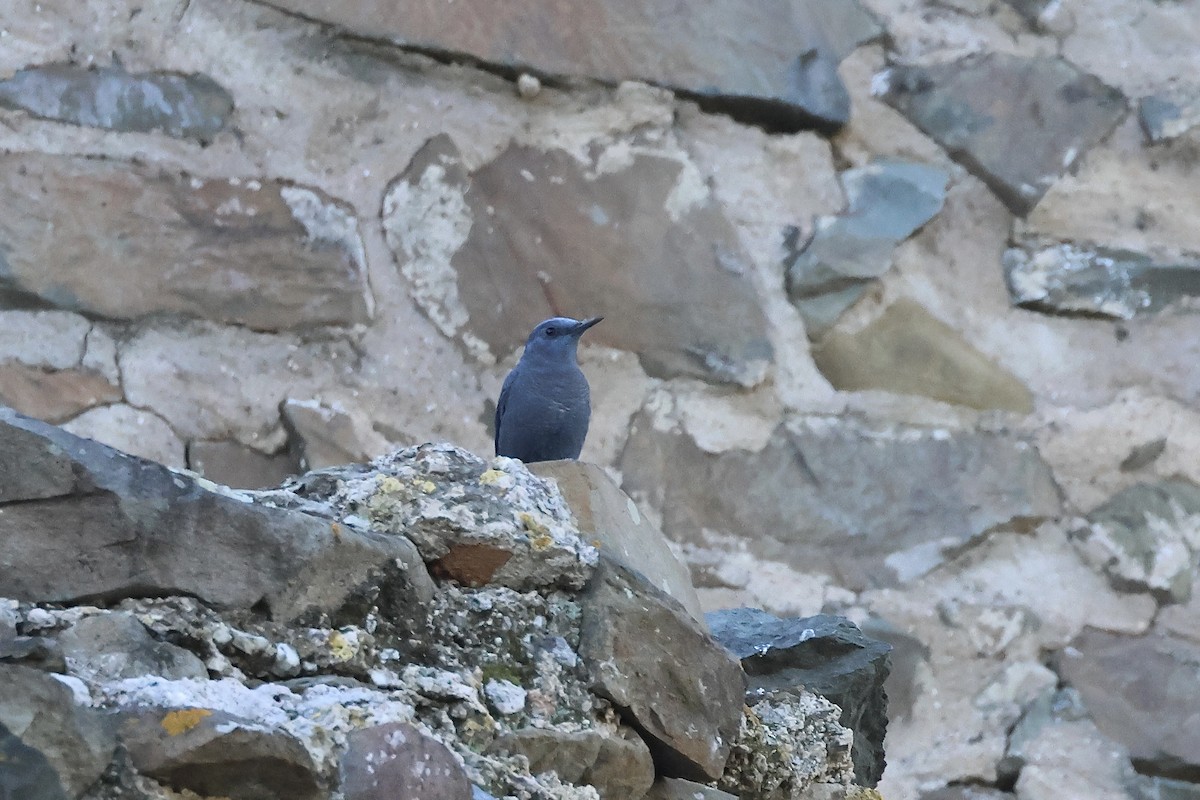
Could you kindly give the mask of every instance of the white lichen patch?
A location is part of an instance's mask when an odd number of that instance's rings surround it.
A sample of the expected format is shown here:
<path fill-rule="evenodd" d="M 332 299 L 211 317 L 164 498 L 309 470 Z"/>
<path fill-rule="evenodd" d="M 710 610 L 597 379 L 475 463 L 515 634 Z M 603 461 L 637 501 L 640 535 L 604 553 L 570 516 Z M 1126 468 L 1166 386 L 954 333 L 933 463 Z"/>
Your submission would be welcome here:
<path fill-rule="evenodd" d="M 598 559 L 598 550 L 581 539 L 570 509 L 554 483 L 535 476 L 520 462 L 500 456 L 489 463 L 455 446 L 430 444 L 395 452 L 372 462 L 373 473 L 346 478 L 330 501 L 339 514 L 365 518 L 374 528 L 408 536 L 428 563 L 442 559 L 459 547 L 482 547 L 509 554 L 487 582 L 495 585 L 521 589 L 543 586 L 582 587 Z"/>
<path fill-rule="evenodd" d="M 412 297 L 446 336 L 455 336 L 468 323 L 469 315 L 459 296 L 457 274 L 450 263 L 454 255 L 468 239 L 473 223 L 466 197 L 466 186 L 448 179 L 446 165 L 435 163 L 427 166 L 414 184 L 404 178 L 393 183 L 384 197 L 382 222 L 386 240 L 404 276 L 409 280 Z M 474 355 L 489 363 L 495 362 L 481 341 L 475 340 Z"/>

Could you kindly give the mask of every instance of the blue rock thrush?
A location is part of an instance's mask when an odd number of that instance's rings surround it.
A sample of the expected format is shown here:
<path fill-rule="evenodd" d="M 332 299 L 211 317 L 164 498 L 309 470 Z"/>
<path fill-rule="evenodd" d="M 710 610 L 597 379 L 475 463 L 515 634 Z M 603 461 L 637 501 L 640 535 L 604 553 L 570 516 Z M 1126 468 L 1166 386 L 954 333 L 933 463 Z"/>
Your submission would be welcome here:
<path fill-rule="evenodd" d="M 497 405 L 495 417 L 495 454 L 516 458 L 526 463 L 578 458 L 588 430 L 590 418 L 590 391 L 588 383 L 577 363 L 577 346 L 582 333 L 603 319 L 599 317 L 581 321 L 561 316 L 543 321 L 530 334 L 521 359 L 505 379 Z"/>

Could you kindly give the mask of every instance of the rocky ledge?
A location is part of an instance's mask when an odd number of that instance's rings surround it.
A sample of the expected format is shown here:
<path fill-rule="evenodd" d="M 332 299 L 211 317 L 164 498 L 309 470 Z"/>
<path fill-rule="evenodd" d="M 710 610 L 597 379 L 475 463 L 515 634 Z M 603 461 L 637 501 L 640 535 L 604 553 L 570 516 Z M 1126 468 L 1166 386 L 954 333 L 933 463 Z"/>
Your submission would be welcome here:
<path fill-rule="evenodd" d="M 0 407 L 0 712 L 0 796 L 31 800 L 223 797 L 238 800 L 529 799 L 562 800 L 868 798 L 883 766 L 888 648 L 832 617 L 784 620 L 747 609 L 704 620 L 687 574 L 657 530 L 599 468 L 571 462 L 537 465 L 540 476 L 506 457 L 487 461 L 447 444 L 406 448 L 369 463 L 313 471 L 266 492 L 237 491 L 128 455 Z"/>

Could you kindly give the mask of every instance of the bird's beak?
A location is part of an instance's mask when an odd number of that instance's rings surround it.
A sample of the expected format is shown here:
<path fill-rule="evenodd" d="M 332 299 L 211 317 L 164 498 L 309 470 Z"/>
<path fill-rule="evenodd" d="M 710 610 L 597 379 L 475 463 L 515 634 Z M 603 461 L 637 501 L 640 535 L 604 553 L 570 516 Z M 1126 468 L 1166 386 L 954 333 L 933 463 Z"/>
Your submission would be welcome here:
<path fill-rule="evenodd" d="M 603 320 L 603 317 L 595 317 L 579 322 L 574 329 L 574 335 L 578 337 L 583 334 L 586 330 Z"/>

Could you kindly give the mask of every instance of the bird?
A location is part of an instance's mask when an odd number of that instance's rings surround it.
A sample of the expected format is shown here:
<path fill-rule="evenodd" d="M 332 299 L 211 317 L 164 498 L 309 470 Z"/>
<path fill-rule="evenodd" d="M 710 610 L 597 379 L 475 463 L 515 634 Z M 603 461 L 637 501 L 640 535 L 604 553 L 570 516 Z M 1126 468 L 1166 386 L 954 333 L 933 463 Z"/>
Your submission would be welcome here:
<path fill-rule="evenodd" d="M 598 317 L 581 320 L 564 317 L 554 317 L 539 323 L 529 335 L 521 358 L 504 380 L 495 411 L 495 455 L 515 458 L 527 463 L 565 459 L 578 459 L 590 422 L 590 387 L 577 362 L 577 348 L 581 335 L 604 318 Z"/>

